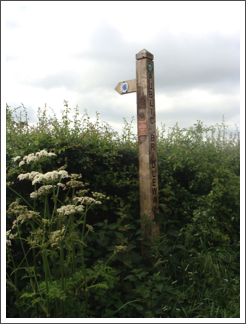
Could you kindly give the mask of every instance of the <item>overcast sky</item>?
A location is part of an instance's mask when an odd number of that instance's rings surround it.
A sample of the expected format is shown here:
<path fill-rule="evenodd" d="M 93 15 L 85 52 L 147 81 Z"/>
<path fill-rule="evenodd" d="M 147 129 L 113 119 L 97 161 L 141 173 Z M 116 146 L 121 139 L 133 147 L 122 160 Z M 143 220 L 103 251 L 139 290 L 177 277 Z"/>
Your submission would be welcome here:
<path fill-rule="evenodd" d="M 231 132 L 235 131 L 235 124 L 240 127 L 240 31 L 244 33 L 245 1 L 201 2 L 84 2 L 62 1 L 58 2 L 18 1 L 2 1 L 2 17 L 5 21 L 4 37 L 2 43 L 5 57 L 3 82 L 5 102 L 13 108 L 20 106 L 21 102 L 27 107 L 31 124 L 37 122 L 36 116 L 38 107 L 43 108 L 45 104 L 56 112 L 59 118 L 64 99 L 68 101 L 71 109 L 78 105 L 82 115 L 85 107 L 92 119 L 96 117 L 95 111 L 100 112 L 100 119 L 109 123 L 115 131 L 122 132 L 123 117 L 130 121 L 134 115 L 134 132 L 137 133 L 136 110 L 136 93 L 120 95 L 114 90 L 118 82 L 136 78 L 136 53 L 145 48 L 154 55 L 155 73 L 155 96 L 157 127 L 161 122 L 172 128 L 178 122 L 179 127 L 190 127 L 200 119 L 207 127 L 221 122 L 223 114 Z"/>
<path fill-rule="evenodd" d="M 82 115 L 86 108 L 92 119 L 96 117 L 96 110 L 100 115 L 100 119 L 109 123 L 115 131 L 122 133 L 123 117 L 130 121 L 134 115 L 134 132 L 137 133 L 136 112 L 136 93 L 120 95 L 114 90 L 118 82 L 136 78 L 136 53 L 145 48 L 154 55 L 156 120 L 159 127 L 161 122 L 172 128 L 177 122 L 181 128 L 193 126 L 199 119 L 209 126 L 221 122 L 223 114 L 230 133 L 235 131 L 235 124 L 240 127 L 241 140 L 244 141 L 245 121 L 245 1 L 198 1 L 194 2 L 160 1 L 89 2 L 81 1 L 1 1 L 1 70 L 2 113 L 7 102 L 13 109 L 23 104 L 28 108 L 29 123 L 36 123 L 38 107 L 51 107 L 60 117 L 64 99 L 68 101 L 71 108 L 78 106 Z M 241 201 L 245 207 L 245 195 L 244 176 L 241 177 Z M 6 136 L 2 119 L 2 139 Z M 244 154 L 241 154 L 241 163 L 245 167 Z M 6 169 L 3 165 L 2 174 L 4 180 Z M 2 265 L 7 258 L 2 252 Z M 246 214 L 244 206 L 241 210 L 242 217 Z M 5 194 L 5 185 L 2 181 L 2 189 Z M 0 163 L 6 163 L 4 157 Z M 241 217 L 242 226 L 245 218 Z M 5 213 L 4 202 L 2 208 Z"/>

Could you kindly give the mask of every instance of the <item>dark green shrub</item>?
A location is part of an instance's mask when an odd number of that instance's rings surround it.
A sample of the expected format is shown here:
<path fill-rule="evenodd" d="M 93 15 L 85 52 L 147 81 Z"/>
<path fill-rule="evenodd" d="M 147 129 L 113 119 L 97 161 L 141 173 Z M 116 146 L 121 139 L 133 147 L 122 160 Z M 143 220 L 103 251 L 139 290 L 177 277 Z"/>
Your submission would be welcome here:
<path fill-rule="evenodd" d="M 125 122 L 125 128 L 122 136 L 116 135 L 107 123 L 100 124 L 98 114 L 96 123 L 92 124 L 86 112 L 80 121 L 77 106 L 73 122 L 68 116 L 71 110 L 65 101 L 65 108 L 62 113 L 62 122 L 58 121 L 56 117 L 48 117 L 46 110 L 38 110 L 38 124 L 32 127 L 28 126 L 28 118 L 24 107 L 25 121 L 18 115 L 15 120 L 13 115 L 16 111 L 7 106 L 7 141 L 6 145 L 7 163 L 7 181 L 12 183 L 11 187 L 23 196 L 28 203 L 33 204 L 29 194 L 34 190 L 27 180 L 19 182 L 16 178 L 20 172 L 32 171 L 31 166 L 18 168 L 13 161 L 14 157 L 27 155 L 43 149 L 56 153 L 57 158 L 43 164 L 43 172 L 56 170 L 66 163 L 68 173 L 82 174 L 83 182 L 89 182 L 91 191 L 100 192 L 110 197 L 105 203 L 89 210 L 87 220 L 97 230 L 86 238 L 85 261 L 88 269 L 97 265 L 98 260 L 105 264 L 117 245 L 126 248 L 111 259 L 110 267 L 114 270 L 114 279 L 110 279 L 112 284 L 107 290 L 93 287 L 88 298 L 88 317 L 239 317 L 240 239 L 240 201 L 239 197 L 240 173 L 240 143 L 239 134 L 227 137 L 225 121 L 216 126 L 206 127 L 200 122 L 187 129 L 180 129 L 177 125 L 166 132 L 164 127 L 159 131 L 158 142 L 158 165 L 160 213 L 155 216 L 161 228 L 159 242 L 154 246 L 150 243 L 147 254 L 153 259 L 148 266 L 141 255 L 141 236 L 139 212 L 138 152 L 137 137 L 133 135 L 131 123 Z M 13 294 L 13 287 L 7 286 L 7 316 L 19 317 L 17 301 Z M 84 309 L 85 296 L 82 292 L 79 301 L 72 298 L 67 301 L 72 307 Z M 24 293 L 27 280 L 22 278 L 25 274 L 18 270 L 17 275 L 19 292 Z M 14 259 L 18 265 L 22 260 L 20 243 L 16 241 Z M 7 208 L 16 198 L 15 194 L 7 187 Z M 25 238 L 30 233 L 30 227 L 24 225 L 21 229 Z M 24 315 L 29 316 L 30 309 L 24 307 L 27 302 L 24 298 L 22 302 Z M 7 230 L 11 227 L 14 215 L 7 215 Z M 38 204 L 36 210 L 43 213 L 42 204 Z M 50 198 L 49 205 L 51 210 L 54 203 Z M 72 190 L 67 197 L 72 198 Z M 65 191 L 60 197 L 65 199 Z M 35 311 L 33 307 L 31 311 L 34 317 Z M 76 262 L 81 260 L 79 255 Z"/>

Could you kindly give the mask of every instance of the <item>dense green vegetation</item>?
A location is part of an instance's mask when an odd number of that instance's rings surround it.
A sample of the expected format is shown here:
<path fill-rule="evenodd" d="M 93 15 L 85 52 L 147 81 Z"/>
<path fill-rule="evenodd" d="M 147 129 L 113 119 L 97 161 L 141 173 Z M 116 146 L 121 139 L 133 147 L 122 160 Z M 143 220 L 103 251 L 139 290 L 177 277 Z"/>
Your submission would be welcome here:
<path fill-rule="evenodd" d="M 142 232 L 140 228 L 137 136 L 132 134 L 132 123 L 126 121 L 122 137 L 115 133 L 107 123 L 100 122 L 98 114 L 95 124 L 91 122 L 87 112 L 80 120 L 77 106 L 72 121 L 69 117 L 71 110 L 65 101 L 61 121 L 57 120 L 56 115 L 48 116 L 46 107 L 38 110 L 38 124 L 30 127 L 25 106 L 14 109 L 6 106 L 6 174 L 7 182 L 6 217 L 7 281 L 7 317 L 89 317 L 93 318 L 112 317 L 189 318 L 240 317 L 240 144 L 239 131 L 235 136 L 227 135 L 227 127 L 224 120 L 219 125 L 207 127 L 200 121 L 188 129 L 181 129 L 176 125 L 166 131 L 164 126 L 158 130 L 158 166 L 160 213 L 154 216 L 160 227 L 160 236 L 154 244 L 146 241 L 147 257 L 141 255 Z M 69 206 L 66 214 L 61 207 Z M 53 178 L 48 178 L 48 172 L 52 172 Z"/>

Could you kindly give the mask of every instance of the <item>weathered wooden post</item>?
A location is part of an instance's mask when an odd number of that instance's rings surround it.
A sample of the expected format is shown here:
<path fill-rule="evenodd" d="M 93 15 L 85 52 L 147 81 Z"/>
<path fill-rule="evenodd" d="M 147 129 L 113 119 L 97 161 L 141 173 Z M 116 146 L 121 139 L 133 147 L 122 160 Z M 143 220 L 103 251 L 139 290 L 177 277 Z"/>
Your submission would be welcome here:
<path fill-rule="evenodd" d="M 153 55 L 145 49 L 136 54 L 136 66 L 137 100 L 137 112 L 138 134 L 139 162 L 139 179 L 140 201 L 140 217 L 142 218 L 147 214 L 147 220 L 154 221 L 154 214 L 159 212 L 158 180 L 157 150 L 156 144 L 156 125 L 155 102 L 154 75 Z M 146 230 L 144 222 L 141 226 L 145 231 L 145 237 L 147 240 L 149 236 L 159 235 L 159 226 L 154 222 L 151 230 Z M 142 246 L 142 254 L 145 254 L 143 244 Z"/>
<path fill-rule="evenodd" d="M 155 223 L 154 216 L 155 213 L 159 213 L 158 179 L 157 151 L 156 142 L 156 125 L 155 102 L 154 75 L 154 71 L 153 54 L 152 54 L 145 49 L 136 54 L 136 79 L 118 83 L 115 89 L 118 93 L 123 94 L 133 92 L 137 92 L 137 113 L 138 135 L 139 165 L 139 180 L 140 202 L 140 218 L 142 219 L 146 216 L 146 222 L 150 220 L 154 222 L 151 230 L 147 230 L 145 222 L 141 222 L 141 227 L 144 231 L 145 239 L 149 239 L 149 236 L 159 235 L 159 226 Z M 146 254 L 142 243 L 142 255 Z"/>

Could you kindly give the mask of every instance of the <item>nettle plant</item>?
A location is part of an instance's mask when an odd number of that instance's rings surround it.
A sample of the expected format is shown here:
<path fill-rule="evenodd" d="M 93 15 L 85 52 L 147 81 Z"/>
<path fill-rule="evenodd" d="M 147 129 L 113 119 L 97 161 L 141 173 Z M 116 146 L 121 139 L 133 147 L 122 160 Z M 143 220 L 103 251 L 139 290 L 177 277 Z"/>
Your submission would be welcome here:
<path fill-rule="evenodd" d="M 86 217 L 88 210 L 97 204 L 102 204 L 101 199 L 107 199 L 105 195 L 92 191 L 92 197 L 87 196 L 89 189 L 83 188 L 89 184 L 79 181 L 81 174 L 70 174 L 65 170 L 66 165 L 52 172 L 42 173 L 42 163 L 57 155 L 43 150 L 23 157 L 18 166 L 27 169 L 35 169 L 40 171 L 27 172 L 17 175 L 20 181 L 27 180 L 32 181 L 35 190 L 29 195 L 34 200 L 32 206 L 17 192 L 10 187 L 12 183 L 7 183 L 8 187 L 19 197 L 8 207 L 7 214 L 12 217 L 16 216 L 11 228 L 6 231 L 7 263 L 7 283 L 15 290 L 20 317 L 23 317 L 22 309 L 33 308 L 33 317 L 71 317 L 72 307 L 76 317 L 87 317 L 88 301 L 88 294 L 91 287 L 103 290 L 109 289 L 114 284 L 115 278 L 114 270 L 106 264 L 121 250 L 122 246 L 116 247 L 105 264 L 100 263 L 89 269 L 85 267 L 84 248 L 86 244 L 86 237 L 94 231 L 92 226 L 86 223 Z M 19 265 L 15 264 L 11 240 L 19 240 L 23 254 L 23 258 Z M 19 292 L 17 271 L 25 269 L 25 274 L 22 279 L 30 279 L 30 284 Z M 37 211 L 37 204 L 40 200 L 44 205 L 43 212 Z M 67 190 L 63 203 L 59 198 L 60 191 Z M 25 224 L 29 226 L 30 230 L 25 236 L 22 228 Z M 24 200 L 27 205 L 20 205 L 20 198 Z M 50 200 L 53 200 L 53 211 L 50 210 Z M 17 161 L 22 158 L 18 156 L 12 160 Z M 61 182 L 69 178 L 71 179 L 65 183 Z M 32 260 L 28 254 L 32 251 Z M 30 298 L 32 303 L 27 303 Z"/>

